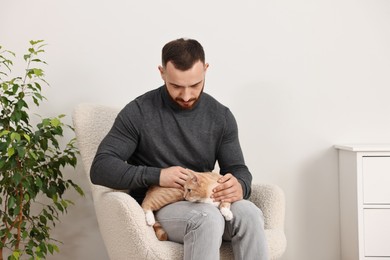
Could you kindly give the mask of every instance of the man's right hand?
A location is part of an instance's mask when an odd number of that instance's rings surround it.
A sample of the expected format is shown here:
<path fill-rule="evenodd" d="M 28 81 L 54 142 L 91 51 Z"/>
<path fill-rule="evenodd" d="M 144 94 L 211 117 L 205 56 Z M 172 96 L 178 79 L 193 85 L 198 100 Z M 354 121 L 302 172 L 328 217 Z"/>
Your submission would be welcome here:
<path fill-rule="evenodd" d="M 166 168 L 161 170 L 160 175 L 160 186 L 165 187 L 171 187 L 183 189 L 184 184 L 188 177 L 189 171 L 189 170 L 179 166 L 174 166 L 172 167 Z"/>

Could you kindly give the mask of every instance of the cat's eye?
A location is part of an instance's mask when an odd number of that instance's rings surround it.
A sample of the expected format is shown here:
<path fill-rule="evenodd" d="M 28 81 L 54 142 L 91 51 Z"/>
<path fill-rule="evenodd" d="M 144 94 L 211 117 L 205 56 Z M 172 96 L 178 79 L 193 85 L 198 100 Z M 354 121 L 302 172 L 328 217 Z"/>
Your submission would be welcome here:
<path fill-rule="evenodd" d="M 190 194 L 191 190 L 192 189 L 187 189 L 187 193 L 188 191 Z"/>

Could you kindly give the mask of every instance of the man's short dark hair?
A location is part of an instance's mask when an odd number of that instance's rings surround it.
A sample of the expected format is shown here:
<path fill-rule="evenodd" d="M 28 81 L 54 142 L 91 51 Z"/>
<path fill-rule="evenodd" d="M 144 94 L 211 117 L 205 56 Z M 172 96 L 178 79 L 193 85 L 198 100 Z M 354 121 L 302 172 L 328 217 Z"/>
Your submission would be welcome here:
<path fill-rule="evenodd" d="M 185 71 L 191 68 L 196 62 L 200 61 L 205 63 L 205 54 L 202 45 L 197 41 L 193 39 L 188 39 L 180 38 L 167 43 L 162 50 L 162 66 L 165 67 L 169 61 L 172 62 L 175 68 L 180 70 Z"/>

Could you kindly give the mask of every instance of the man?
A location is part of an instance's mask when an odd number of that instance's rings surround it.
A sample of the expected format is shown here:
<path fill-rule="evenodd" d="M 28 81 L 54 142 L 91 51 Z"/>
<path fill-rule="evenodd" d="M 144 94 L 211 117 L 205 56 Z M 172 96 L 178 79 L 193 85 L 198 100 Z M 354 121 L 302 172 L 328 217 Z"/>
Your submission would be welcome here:
<path fill-rule="evenodd" d="M 264 222 L 262 212 L 252 203 L 246 200 L 250 196 L 252 176 L 245 164 L 239 142 L 237 125 L 234 117 L 228 108 L 222 105 L 208 94 L 203 93 L 206 72 L 209 65 L 205 61 L 204 48 L 194 39 L 177 39 L 166 44 L 162 50 L 162 64 L 159 69 L 164 85 L 137 98 L 124 107 L 117 117 L 112 128 L 99 146 L 91 168 L 91 179 L 94 184 L 102 185 L 116 189 L 128 189 L 131 196 L 141 203 L 149 185 L 182 188 L 187 176 L 187 168 L 200 172 L 212 171 L 217 160 L 220 167 L 220 172 L 223 176 L 219 181 L 220 185 L 213 190 L 212 200 L 233 202 L 231 207 L 234 217 L 232 221 L 225 221 L 217 208 L 210 204 L 183 201 L 167 205 L 156 213 L 156 218 L 168 234 L 169 240 L 184 244 L 184 259 L 207 260 L 219 259 L 219 249 L 223 239 L 232 242 L 233 251 L 236 260 L 268 259 L 268 251 L 264 231 Z"/>

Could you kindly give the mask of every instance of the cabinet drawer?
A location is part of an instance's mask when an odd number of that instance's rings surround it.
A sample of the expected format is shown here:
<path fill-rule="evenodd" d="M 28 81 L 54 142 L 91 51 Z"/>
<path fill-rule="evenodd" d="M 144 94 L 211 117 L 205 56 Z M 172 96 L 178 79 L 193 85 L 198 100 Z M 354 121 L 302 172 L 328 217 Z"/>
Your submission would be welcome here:
<path fill-rule="evenodd" d="M 387 157 L 363 157 L 363 200 L 365 204 L 390 204 L 390 157 L 386 156 Z"/>
<path fill-rule="evenodd" d="M 390 209 L 364 209 L 364 251 L 366 257 L 390 257 L 390 248 L 389 244 L 390 238 Z"/>

